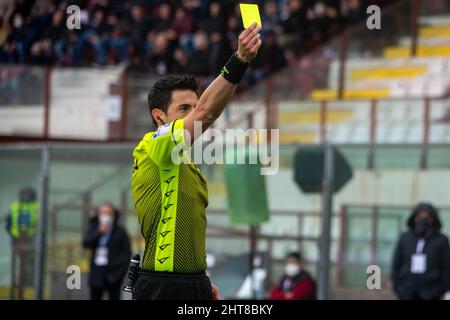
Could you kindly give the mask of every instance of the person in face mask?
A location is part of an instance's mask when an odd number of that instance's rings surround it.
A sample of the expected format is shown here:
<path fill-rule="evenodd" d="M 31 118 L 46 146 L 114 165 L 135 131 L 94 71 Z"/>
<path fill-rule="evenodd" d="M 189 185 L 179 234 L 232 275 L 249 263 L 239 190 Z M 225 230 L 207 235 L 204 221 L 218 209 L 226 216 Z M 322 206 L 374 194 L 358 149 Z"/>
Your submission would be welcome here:
<path fill-rule="evenodd" d="M 441 224 L 437 209 L 429 203 L 419 203 L 414 209 L 407 223 L 408 230 L 400 236 L 394 255 L 392 267 L 392 275 L 393 289 L 399 299 L 404 300 L 434 300 L 441 299 L 450 286 L 450 248 L 448 238 L 440 232 Z"/>
<path fill-rule="evenodd" d="M 429 211 L 423 210 L 419 212 L 415 215 L 414 221 L 415 225 L 414 226 L 414 231 L 416 235 L 422 238 L 425 238 L 430 236 L 433 231 L 433 220 L 434 222 L 432 215 Z"/>
<path fill-rule="evenodd" d="M 90 272 L 89 277 L 90 297 L 93 301 L 102 299 L 104 291 L 108 292 L 109 299 L 114 300 L 120 299 L 122 283 L 127 272 L 131 255 L 131 249 L 129 237 L 125 229 L 118 224 L 118 218 L 119 214 L 118 210 L 109 204 L 101 204 L 98 209 L 95 217 L 91 219 L 88 230 L 83 239 L 83 247 L 90 249 L 92 253 L 90 261 Z"/>
<path fill-rule="evenodd" d="M 280 281 L 273 289 L 270 293 L 269 298 L 272 300 L 316 300 L 316 285 L 314 280 L 309 273 L 302 269 L 302 264 L 301 255 L 295 252 L 292 252 L 287 255 L 284 274 Z"/>

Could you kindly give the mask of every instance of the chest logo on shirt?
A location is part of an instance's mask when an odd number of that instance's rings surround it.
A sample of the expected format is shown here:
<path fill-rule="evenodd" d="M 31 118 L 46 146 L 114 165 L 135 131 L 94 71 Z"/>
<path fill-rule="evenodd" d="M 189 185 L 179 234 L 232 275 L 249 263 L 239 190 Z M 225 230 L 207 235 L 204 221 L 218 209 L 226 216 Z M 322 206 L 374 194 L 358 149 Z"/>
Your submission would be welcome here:
<path fill-rule="evenodd" d="M 170 131 L 170 124 L 172 123 L 168 123 L 164 125 L 159 127 L 156 132 L 152 137 L 153 138 L 155 138 L 163 136 L 169 133 Z"/>

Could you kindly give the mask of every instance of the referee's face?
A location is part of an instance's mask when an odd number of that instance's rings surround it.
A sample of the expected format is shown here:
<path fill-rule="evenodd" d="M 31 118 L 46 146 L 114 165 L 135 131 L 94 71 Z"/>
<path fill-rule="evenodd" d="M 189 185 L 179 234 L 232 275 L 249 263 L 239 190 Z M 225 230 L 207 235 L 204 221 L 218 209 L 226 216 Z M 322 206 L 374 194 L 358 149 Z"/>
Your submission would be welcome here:
<path fill-rule="evenodd" d="M 172 93 L 172 98 L 168 107 L 167 110 L 165 123 L 171 122 L 177 119 L 181 119 L 186 117 L 194 108 L 197 104 L 198 100 L 197 94 L 193 91 L 189 90 L 173 90 Z"/>

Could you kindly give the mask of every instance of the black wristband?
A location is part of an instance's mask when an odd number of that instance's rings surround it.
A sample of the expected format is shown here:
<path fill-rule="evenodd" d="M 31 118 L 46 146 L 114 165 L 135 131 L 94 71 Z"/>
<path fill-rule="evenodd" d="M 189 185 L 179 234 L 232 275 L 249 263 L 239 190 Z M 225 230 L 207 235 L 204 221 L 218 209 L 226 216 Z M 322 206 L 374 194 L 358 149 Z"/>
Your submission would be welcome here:
<path fill-rule="evenodd" d="M 240 60 L 236 55 L 236 53 L 233 53 L 233 54 L 228 61 L 224 67 L 222 68 L 220 73 L 225 79 L 234 84 L 239 84 L 239 83 L 243 77 L 249 65 L 249 63 L 245 63 Z"/>

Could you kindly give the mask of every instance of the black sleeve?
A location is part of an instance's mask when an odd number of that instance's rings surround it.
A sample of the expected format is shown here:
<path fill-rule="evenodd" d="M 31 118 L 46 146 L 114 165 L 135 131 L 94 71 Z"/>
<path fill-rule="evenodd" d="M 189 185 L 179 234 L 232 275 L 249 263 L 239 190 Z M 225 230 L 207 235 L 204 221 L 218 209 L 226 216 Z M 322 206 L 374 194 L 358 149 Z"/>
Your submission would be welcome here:
<path fill-rule="evenodd" d="M 442 260 L 442 265 L 441 267 L 442 273 L 443 295 L 446 291 L 450 290 L 450 246 L 449 241 L 447 237 L 444 237 L 443 245 Z"/>
<path fill-rule="evenodd" d="M 129 266 L 131 257 L 131 250 L 130 241 L 127 233 L 124 228 L 118 227 L 117 237 L 114 243 L 116 246 L 116 254 L 115 258 L 110 261 L 110 274 L 109 276 L 112 282 L 116 283 L 121 282 L 126 275 L 128 271 Z"/>
<path fill-rule="evenodd" d="M 11 215 L 9 212 L 5 219 L 5 228 L 8 234 L 11 235 L 10 229 L 11 227 Z"/>
<path fill-rule="evenodd" d="M 121 241 L 123 254 L 126 259 L 127 268 L 128 268 L 128 264 L 131 258 L 132 253 L 131 252 L 131 246 L 129 237 L 125 229 L 123 229 L 123 240 Z"/>
<path fill-rule="evenodd" d="M 96 223 L 91 223 L 83 239 L 82 245 L 86 248 L 93 249 L 94 249 L 98 246 L 98 242 L 101 236 L 99 230 L 98 232 L 98 227 Z"/>
<path fill-rule="evenodd" d="M 403 244 L 403 234 L 399 239 L 395 250 L 393 260 L 391 274 L 391 279 L 393 284 L 393 288 L 395 292 L 398 284 L 398 280 L 399 272 L 402 266 L 403 262 L 403 257 L 402 259 L 403 254 L 402 250 Z"/>

